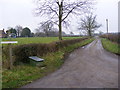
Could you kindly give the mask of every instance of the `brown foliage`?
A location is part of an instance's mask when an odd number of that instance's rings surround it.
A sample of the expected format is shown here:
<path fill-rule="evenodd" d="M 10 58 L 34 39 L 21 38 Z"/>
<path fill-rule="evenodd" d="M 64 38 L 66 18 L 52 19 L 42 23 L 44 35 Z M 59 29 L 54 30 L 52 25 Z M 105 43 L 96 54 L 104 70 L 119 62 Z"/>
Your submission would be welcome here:
<path fill-rule="evenodd" d="M 100 36 L 103 38 L 106 38 L 110 40 L 119 44 L 120 44 L 120 40 L 119 36 L 120 38 L 120 33 L 114 33 L 116 34 L 111 33 L 109 34 L 105 34 Z"/>

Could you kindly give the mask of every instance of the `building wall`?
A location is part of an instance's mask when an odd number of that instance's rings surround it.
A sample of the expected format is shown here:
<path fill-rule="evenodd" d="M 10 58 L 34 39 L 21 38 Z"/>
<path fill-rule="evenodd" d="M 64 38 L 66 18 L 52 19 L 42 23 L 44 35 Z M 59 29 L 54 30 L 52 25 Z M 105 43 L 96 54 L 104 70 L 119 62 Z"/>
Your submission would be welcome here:
<path fill-rule="evenodd" d="M 2 30 L 0 30 L 0 38 L 2 38 L 6 37 L 6 35 L 4 31 L 4 29 Z"/>
<path fill-rule="evenodd" d="M 2 30 L 0 30 L 0 38 L 2 38 Z"/>

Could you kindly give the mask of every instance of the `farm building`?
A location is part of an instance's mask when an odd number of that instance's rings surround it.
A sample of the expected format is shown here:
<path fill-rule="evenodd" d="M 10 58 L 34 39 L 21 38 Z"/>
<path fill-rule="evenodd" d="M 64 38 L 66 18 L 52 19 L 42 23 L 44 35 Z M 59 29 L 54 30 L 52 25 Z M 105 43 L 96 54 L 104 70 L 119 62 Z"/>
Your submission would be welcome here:
<path fill-rule="evenodd" d="M 0 38 L 5 38 L 6 37 L 6 33 L 5 33 L 4 29 L 2 30 L 0 30 Z"/>

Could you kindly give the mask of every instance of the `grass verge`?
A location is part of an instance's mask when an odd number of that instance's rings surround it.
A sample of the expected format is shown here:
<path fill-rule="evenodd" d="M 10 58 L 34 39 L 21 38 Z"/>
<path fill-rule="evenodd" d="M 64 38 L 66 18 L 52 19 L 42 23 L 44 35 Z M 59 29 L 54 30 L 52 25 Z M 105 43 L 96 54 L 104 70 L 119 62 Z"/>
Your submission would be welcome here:
<path fill-rule="evenodd" d="M 114 53 L 118 55 L 120 55 L 120 49 L 119 51 L 120 45 L 118 45 L 118 44 L 111 41 L 107 39 L 103 38 L 102 39 L 102 43 L 104 48 L 108 51 Z"/>
<path fill-rule="evenodd" d="M 11 41 L 18 41 L 18 43 L 16 44 L 12 44 L 15 45 L 20 45 L 24 44 L 37 43 L 49 43 L 60 40 L 57 38 L 59 37 L 27 37 L 23 38 L 11 38 Z M 72 39 L 83 38 L 81 37 L 63 37 L 63 40 L 67 40 Z M 3 38 L 2 41 L 9 41 L 8 38 Z"/>
<path fill-rule="evenodd" d="M 45 76 L 53 72 L 61 67 L 61 66 L 64 62 L 64 55 L 71 52 L 75 49 L 79 47 L 83 46 L 93 41 L 95 39 L 88 39 L 86 40 L 85 40 L 79 43 L 72 45 L 71 45 L 67 47 L 62 48 L 58 51 L 53 53 L 49 53 L 41 58 L 44 58 L 45 60 L 44 62 L 45 66 L 43 67 L 39 67 L 28 65 L 20 65 L 13 68 L 15 69 L 9 70 L 3 70 L 2 75 L 3 73 L 3 80 L 2 82 L 3 88 L 18 88 L 26 84 L 30 83 L 34 80 L 41 78 L 44 76 Z"/>

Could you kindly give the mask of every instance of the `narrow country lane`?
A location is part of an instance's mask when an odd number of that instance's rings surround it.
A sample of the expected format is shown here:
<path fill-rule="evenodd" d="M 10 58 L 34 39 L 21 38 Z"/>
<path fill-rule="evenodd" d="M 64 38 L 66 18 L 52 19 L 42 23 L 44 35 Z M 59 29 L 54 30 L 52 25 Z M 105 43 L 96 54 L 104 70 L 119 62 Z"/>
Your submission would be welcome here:
<path fill-rule="evenodd" d="M 93 42 L 86 46 L 78 49 L 73 52 L 70 54 L 61 68 L 55 72 L 41 79 L 34 81 L 33 82 L 22 87 L 23 88 L 118 88 L 118 56 L 108 52 L 107 51 L 103 49 L 101 42 L 102 41 L 98 38 L 96 38 Z"/>

